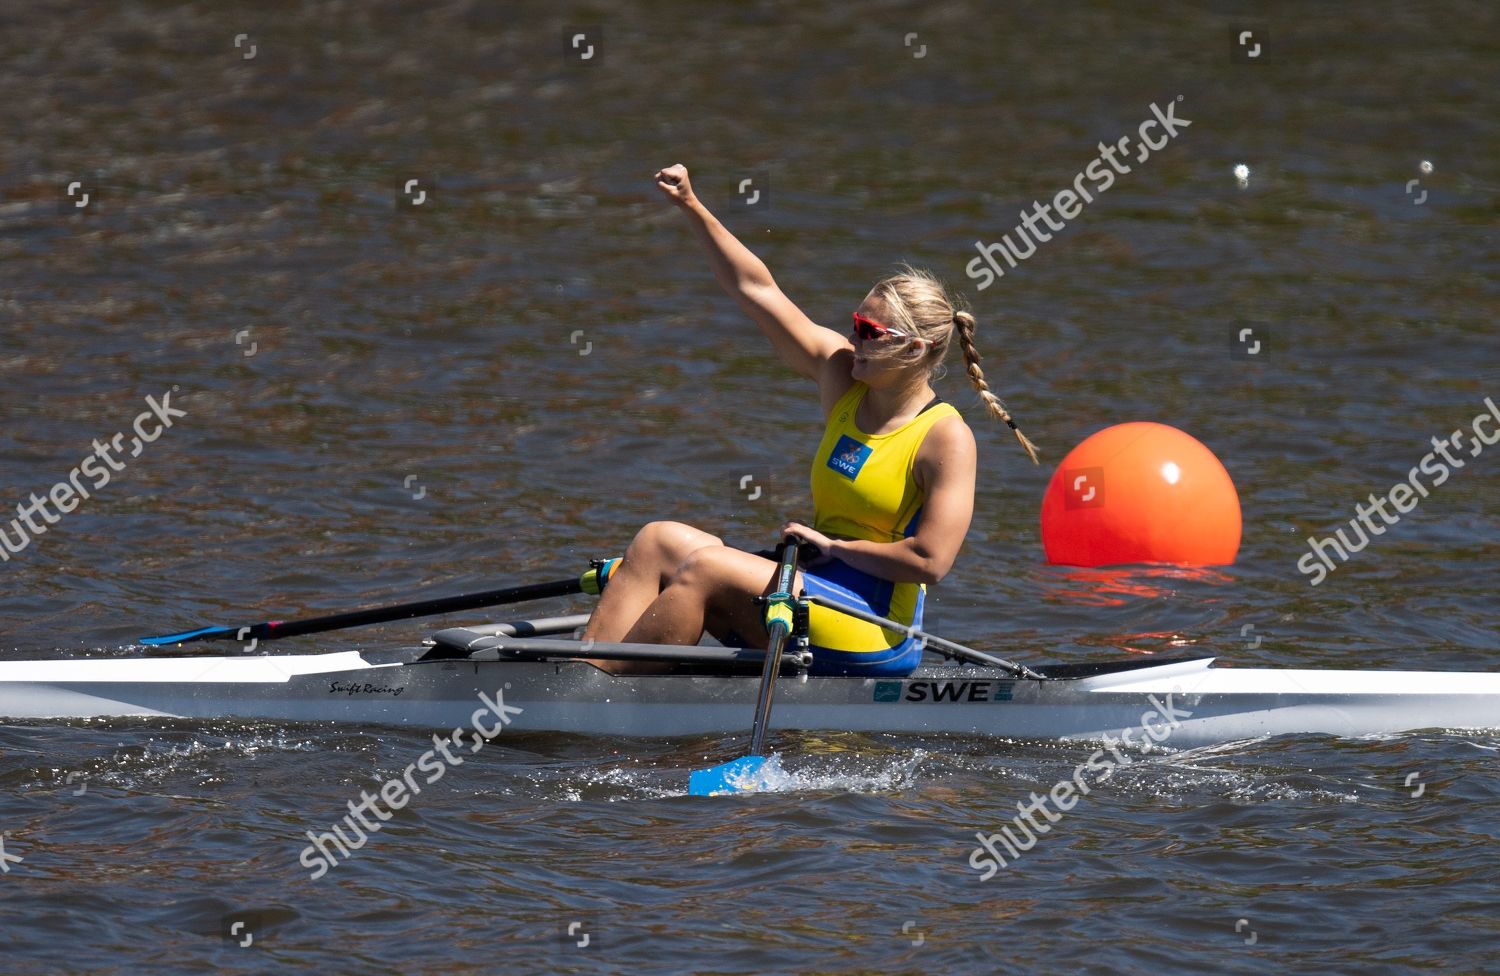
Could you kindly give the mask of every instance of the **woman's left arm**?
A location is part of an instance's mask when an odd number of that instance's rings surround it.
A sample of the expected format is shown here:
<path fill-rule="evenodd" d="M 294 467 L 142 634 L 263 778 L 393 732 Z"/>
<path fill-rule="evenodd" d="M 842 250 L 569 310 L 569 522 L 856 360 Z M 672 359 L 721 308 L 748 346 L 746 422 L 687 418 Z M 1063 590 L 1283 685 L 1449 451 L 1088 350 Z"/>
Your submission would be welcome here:
<path fill-rule="evenodd" d="M 891 581 L 936 584 L 949 572 L 960 550 L 972 520 L 978 454 L 971 429 L 958 417 L 934 423 L 919 448 L 914 463 L 915 478 L 925 497 L 916 534 L 894 543 L 880 543 L 861 540 L 833 540 L 799 523 L 789 523 L 782 529 L 817 545 L 822 554 L 836 558 L 861 571 Z"/>

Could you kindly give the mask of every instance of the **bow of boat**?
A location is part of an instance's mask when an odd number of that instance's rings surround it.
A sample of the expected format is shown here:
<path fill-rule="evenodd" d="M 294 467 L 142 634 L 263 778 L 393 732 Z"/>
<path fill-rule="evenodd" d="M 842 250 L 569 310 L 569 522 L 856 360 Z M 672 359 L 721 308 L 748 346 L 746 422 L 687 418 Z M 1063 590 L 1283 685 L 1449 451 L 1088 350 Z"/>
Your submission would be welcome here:
<path fill-rule="evenodd" d="M 1387 670 L 1248 668 L 1216 666 L 1216 658 L 1202 658 L 1146 667 L 1080 680 L 1092 691 L 1156 694 L 1172 692 L 1187 695 L 1324 696 L 1387 696 L 1393 698 L 1445 697 L 1459 698 L 1488 697 L 1500 702 L 1500 672 L 1462 672 Z"/>

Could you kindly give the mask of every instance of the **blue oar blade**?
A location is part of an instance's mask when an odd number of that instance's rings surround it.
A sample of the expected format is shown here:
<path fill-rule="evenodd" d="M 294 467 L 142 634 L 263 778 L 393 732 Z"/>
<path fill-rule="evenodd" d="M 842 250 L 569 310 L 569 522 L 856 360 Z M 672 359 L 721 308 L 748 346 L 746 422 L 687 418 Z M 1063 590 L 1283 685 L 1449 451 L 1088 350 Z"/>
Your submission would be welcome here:
<path fill-rule="evenodd" d="M 235 633 L 235 629 L 231 627 L 213 626 L 181 633 L 159 636 L 141 638 L 140 643 L 150 646 L 159 646 L 180 643 L 203 636 Z"/>
<path fill-rule="evenodd" d="M 689 795 L 704 796 L 750 792 L 764 788 L 766 784 L 761 774 L 767 761 L 765 757 L 751 755 L 708 769 L 694 771 L 690 774 Z"/>

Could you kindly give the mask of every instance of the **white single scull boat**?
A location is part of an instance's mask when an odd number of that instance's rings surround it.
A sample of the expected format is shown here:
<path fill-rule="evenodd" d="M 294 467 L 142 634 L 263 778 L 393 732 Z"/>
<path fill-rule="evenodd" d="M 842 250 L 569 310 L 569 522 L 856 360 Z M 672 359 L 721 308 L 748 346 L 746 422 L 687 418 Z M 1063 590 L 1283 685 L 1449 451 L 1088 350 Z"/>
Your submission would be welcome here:
<path fill-rule="evenodd" d="M 675 648 L 617 644 L 592 645 L 544 636 L 573 631 L 580 617 L 443 630 L 425 648 L 389 651 L 190 657 L 102 658 L 0 662 L 0 719 L 67 719 L 133 717 L 333 722 L 448 729 L 469 724 L 482 692 L 516 710 L 506 732 L 559 732 L 617 736 L 677 736 L 742 732 L 757 692 L 762 652 L 712 647 Z M 1027 677 L 1010 668 L 951 663 L 922 667 L 903 678 L 811 677 L 788 655 L 778 685 L 773 724 L 776 730 L 967 734 L 1029 740 L 1141 739 L 1142 728 L 1169 729 L 1165 745 L 1187 747 L 1281 734 L 1357 736 L 1428 729 L 1500 729 L 1500 673 L 1219 668 L 1212 657 L 1034 666 Z M 583 655 L 663 660 L 660 674 L 613 675 L 579 659 Z"/>

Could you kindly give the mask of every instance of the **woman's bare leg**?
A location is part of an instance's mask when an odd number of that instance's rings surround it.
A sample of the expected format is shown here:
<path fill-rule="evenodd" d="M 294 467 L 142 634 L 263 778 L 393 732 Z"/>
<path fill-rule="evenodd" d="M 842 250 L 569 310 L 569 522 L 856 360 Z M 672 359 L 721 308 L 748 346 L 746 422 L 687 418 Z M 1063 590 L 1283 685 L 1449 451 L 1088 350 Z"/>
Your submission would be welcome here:
<path fill-rule="evenodd" d="M 711 622 L 717 630 L 732 630 L 748 643 L 762 648 L 769 642 L 764 623 L 764 609 L 755 605 L 752 598 L 769 592 L 775 581 L 776 563 L 766 558 L 727 547 L 720 546 L 696 549 L 672 576 L 669 584 L 650 604 L 624 638 L 627 642 L 696 645 Z M 800 573 L 794 588 L 801 589 Z"/>
<path fill-rule="evenodd" d="M 721 539 L 681 522 L 657 521 L 643 526 L 627 549 L 623 559 L 613 572 L 582 635 L 584 639 L 609 642 L 620 641 L 668 584 L 674 572 L 697 550 L 713 546 L 722 547 Z"/>

